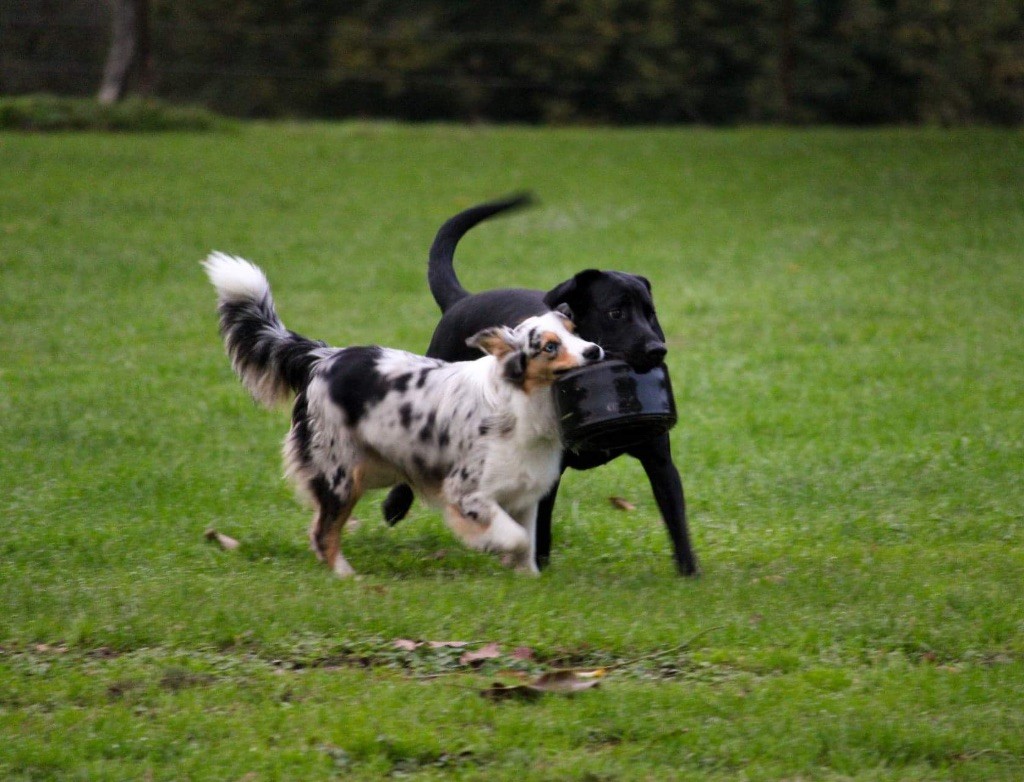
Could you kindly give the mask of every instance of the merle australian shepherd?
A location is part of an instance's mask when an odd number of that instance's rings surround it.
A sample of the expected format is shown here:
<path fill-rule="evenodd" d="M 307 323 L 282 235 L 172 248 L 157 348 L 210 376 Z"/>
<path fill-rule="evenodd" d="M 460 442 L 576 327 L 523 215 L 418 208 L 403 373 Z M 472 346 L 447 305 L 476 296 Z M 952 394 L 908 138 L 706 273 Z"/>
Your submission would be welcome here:
<path fill-rule="evenodd" d="M 558 480 L 562 452 L 551 386 L 560 373 L 603 357 L 603 349 L 574 335 L 572 323 L 561 312 L 548 312 L 522 321 L 516 328 L 500 326 L 481 330 L 466 341 L 486 354 L 472 362 L 450 363 L 380 346 L 332 348 L 289 331 L 277 316 L 267 279 L 258 267 L 240 258 L 213 252 L 203 264 L 218 293 L 219 326 L 234 369 L 254 399 L 269 406 L 295 396 L 291 427 L 283 447 L 287 474 L 316 508 L 309 537 L 315 554 L 341 578 L 355 573 L 340 550 L 340 532 L 364 491 L 405 482 L 442 511 L 446 523 L 469 547 L 504 554 L 504 561 L 522 571 L 535 572 L 534 531 L 538 502 Z"/>

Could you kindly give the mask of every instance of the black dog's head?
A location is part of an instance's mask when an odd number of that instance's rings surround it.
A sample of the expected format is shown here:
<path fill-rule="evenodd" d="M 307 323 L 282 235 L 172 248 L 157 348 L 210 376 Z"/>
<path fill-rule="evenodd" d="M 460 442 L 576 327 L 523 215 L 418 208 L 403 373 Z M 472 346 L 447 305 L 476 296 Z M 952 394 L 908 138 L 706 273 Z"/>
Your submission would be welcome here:
<path fill-rule="evenodd" d="M 637 371 L 646 372 L 662 363 L 667 352 L 664 334 L 656 318 L 649 280 L 643 277 L 619 272 L 588 269 L 577 274 L 571 279 L 555 287 L 544 296 L 544 303 L 552 308 L 565 303 L 570 309 L 579 334 L 582 338 L 596 343 L 604 348 L 607 357 L 624 360 Z"/>

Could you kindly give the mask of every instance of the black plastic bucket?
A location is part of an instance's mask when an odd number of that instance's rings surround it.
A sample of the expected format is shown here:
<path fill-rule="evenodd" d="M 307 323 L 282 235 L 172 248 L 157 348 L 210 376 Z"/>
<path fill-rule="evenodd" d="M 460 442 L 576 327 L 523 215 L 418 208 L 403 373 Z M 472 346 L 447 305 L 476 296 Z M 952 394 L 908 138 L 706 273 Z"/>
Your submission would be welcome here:
<path fill-rule="evenodd" d="M 678 419 L 668 373 L 663 365 L 644 373 L 637 373 L 623 361 L 609 360 L 579 368 L 562 375 L 555 384 L 556 403 L 563 439 L 568 448 L 575 451 L 616 449 L 629 447 L 665 433 L 674 426 Z"/>

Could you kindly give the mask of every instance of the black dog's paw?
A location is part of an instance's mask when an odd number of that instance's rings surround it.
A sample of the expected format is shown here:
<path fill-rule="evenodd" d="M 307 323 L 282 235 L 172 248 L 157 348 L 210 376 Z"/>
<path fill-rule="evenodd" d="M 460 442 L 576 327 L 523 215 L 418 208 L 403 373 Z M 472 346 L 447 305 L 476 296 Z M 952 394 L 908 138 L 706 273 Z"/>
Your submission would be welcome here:
<path fill-rule="evenodd" d="M 691 554 L 690 558 L 676 559 L 676 566 L 678 574 L 683 577 L 697 579 L 702 575 L 701 569 L 695 557 Z"/>
<path fill-rule="evenodd" d="M 406 516 L 413 502 L 414 494 L 410 486 L 402 484 L 392 488 L 383 502 L 382 508 L 385 521 L 392 527 Z"/>

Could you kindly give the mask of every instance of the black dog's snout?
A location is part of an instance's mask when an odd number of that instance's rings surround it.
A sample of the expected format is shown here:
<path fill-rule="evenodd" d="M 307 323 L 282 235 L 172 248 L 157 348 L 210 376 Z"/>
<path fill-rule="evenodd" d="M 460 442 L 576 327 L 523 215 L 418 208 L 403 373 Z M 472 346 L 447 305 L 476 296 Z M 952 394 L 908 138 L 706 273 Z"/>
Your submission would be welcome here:
<path fill-rule="evenodd" d="M 587 361 L 595 361 L 600 360 L 603 356 L 603 351 L 598 345 L 592 345 L 585 349 L 582 354 Z"/>
<path fill-rule="evenodd" d="M 667 354 L 667 349 L 664 343 L 651 341 L 645 347 L 646 357 L 655 365 L 660 364 L 664 359 Z"/>

